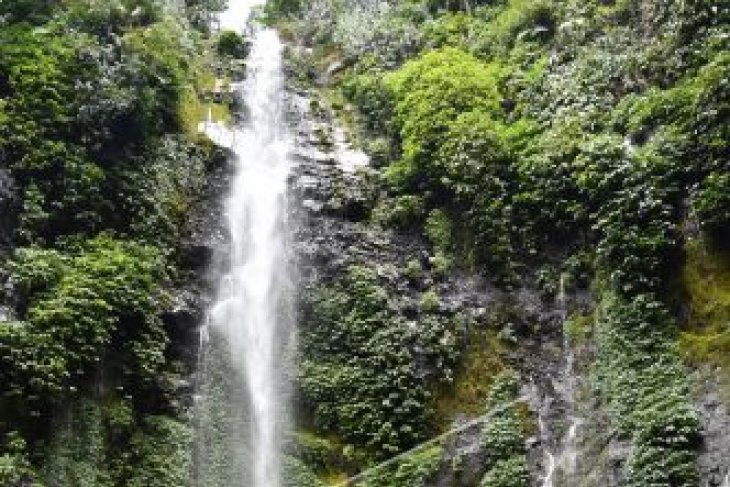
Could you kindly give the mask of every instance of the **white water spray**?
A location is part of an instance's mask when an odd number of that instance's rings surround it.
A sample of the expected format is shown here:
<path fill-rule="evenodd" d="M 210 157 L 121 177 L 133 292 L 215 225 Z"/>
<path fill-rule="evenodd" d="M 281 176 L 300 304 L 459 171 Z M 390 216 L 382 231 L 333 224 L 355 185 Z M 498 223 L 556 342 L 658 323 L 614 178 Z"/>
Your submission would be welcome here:
<path fill-rule="evenodd" d="M 230 235 L 230 254 L 219 285 L 218 298 L 210 310 L 206 334 L 218 336 L 229 352 L 228 365 L 235 377 L 232 388 L 238 392 L 226 397 L 229 404 L 224 406 L 226 413 L 243 411 L 243 419 L 223 422 L 228 428 L 229 454 L 219 456 L 234 466 L 202 465 L 198 469 L 207 472 L 198 476 L 201 487 L 226 486 L 279 487 L 279 441 L 282 414 L 286 409 L 281 398 L 281 385 L 283 377 L 281 350 L 290 329 L 287 306 L 289 285 L 286 210 L 287 179 L 290 169 L 290 139 L 282 115 L 283 79 L 281 61 L 281 44 L 274 30 L 258 30 L 253 35 L 246 81 L 233 87 L 241 96 L 248 109 L 247 118 L 242 127 L 229 129 L 209 121 L 203 124 L 204 131 L 217 143 L 231 149 L 235 156 L 235 174 L 226 208 L 227 224 Z M 251 8 L 261 2 L 253 0 L 231 0 L 228 11 L 221 16 L 221 25 L 241 30 Z M 206 427 L 214 431 L 209 438 L 225 428 L 211 419 Z M 213 440 L 203 448 L 224 448 Z M 226 474 L 212 473 L 216 468 L 228 470 Z M 223 415 L 208 414 L 215 419 Z M 201 463 L 217 463 L 200 459 Z"/>

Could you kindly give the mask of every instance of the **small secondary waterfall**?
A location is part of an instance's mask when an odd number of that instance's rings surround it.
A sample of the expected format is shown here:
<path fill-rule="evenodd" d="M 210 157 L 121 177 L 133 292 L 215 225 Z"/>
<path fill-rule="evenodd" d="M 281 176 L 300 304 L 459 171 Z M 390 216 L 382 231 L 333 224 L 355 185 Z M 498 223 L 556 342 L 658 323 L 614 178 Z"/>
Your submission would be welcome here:
<path fill-rule="evenodd" d="M 254 30 L 245 82 L 231 88 L 241 96 L 247 108 L 245 123 L 232 129 L 208 121 L 202 128 L 216 143 L 229 147 L 235 155 L 235 173 L 226 207 L 227 226 L 230 234 L 230 254 L 222 266 L 217 298 L 210 310 L 204 333 L 198 413 L 198 430 L 195 475 L 198 487 L 278 487 L 280 474 L 279 443 L 286 411 L 284 383 L 286 349 L 292 336 L 290 285 L 286 198 L 291 140 L 283 119 L 283 79 L 281 61 L 281 43 L 273 29 Z M 221 25 L 242 27 L 252 6 L 261 3 L 254 0 L 231 0 L 228 11 L 222 15 Z"/>
<path fill-rule="evenodd" d="M 545 474 L 541 483 L 542 487 L 554 487 L 558 479 L 558 485 L 570 486 L 574 484 L 573 480 L 576 474 L 578 451 L 578 432 L 583 420 L 575 414 L 575 397 L 577 386 L 574 349 L 568 332 L 563 330 L 563 375 L 560 393 L 568 409 L 566 418 L 568 427 L 558 446 L 559 450 L 555 452 L 551 452 L 549 447 L 545 448 Z M 539 433 L 544 440 L 550 437 L 550 431 L 544 418 L 549 412 L 552 398 L 547 397 L 538 415 Z M 563 324 L 567 319 L 567 310 L 565 288 L 565 276 L 561 274 L 559 282 L 556 303 L 561 311 Z"/>

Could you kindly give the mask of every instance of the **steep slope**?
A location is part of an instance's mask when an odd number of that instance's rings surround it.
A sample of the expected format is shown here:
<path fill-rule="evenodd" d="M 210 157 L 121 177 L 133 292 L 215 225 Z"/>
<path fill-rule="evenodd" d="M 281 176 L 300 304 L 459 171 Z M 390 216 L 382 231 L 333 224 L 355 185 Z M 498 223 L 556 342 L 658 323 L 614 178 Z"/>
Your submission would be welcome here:
<path fill-rule="evenodd" d="M 191 429 L 184 415 L 191 396 L 190 340 L 194 337 L 198 319 L 183 311 L 176 289 L 202 266 L 192 247 L 187 245 L 188 222 L 225 166 L 225 153 L 197 135 L 197 122 L 205 110 L 210 52 L 215 47 L 206 26 L 211 9 L 221 8 L 218 1 L 193 2 L 184 10 L 176 2 L 110 0 L 53 2 L 17 1 L 0 3 L 0 277 L 3 281 L 0 344 L 0 486 L 51 485 L 78 486 L 184 485 L 189 475 Z"/>
<path fill-rule="evenodd" d="M 309 96 L 308 143 L 325 156 L 306 155 L 299 186 L 310 219 L 301 236 L 305 262 L 313 268 L 304 297 L 298 377 L 301 430 L 294 447 L 303 461 L 333 484 L 455 427 L 458 432 L 371 473 L 378 478 L 356 477 L 361 485 L 720 485 L 730 467 L 725 459 L 728 407 L 724 383 L 727 325 L 723 266 L 727 228 L 728 11 L 714 2 L 512 2 L 271 2 L 268 13 L 290 39 L 291 84 Z M 504 370 L 519 377 L 518 420 L 500 430 L 489 422 L 459 431 L 462 422 L 489 413 Z M 342 167 L 333 124 L 348 126 L 352 140 L 370 155 L 370 165 L 353 172 Z"/>

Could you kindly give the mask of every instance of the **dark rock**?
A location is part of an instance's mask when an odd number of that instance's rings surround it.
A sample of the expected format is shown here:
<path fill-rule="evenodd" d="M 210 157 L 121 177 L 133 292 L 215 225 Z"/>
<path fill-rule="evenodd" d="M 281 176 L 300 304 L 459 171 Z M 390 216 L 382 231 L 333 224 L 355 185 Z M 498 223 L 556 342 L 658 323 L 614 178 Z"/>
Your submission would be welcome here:
<path fill-rule="evenodd" d="M 0 255 L 9 249 L 11 242 L 11 238 L 16 221 L 20 201 L 14 181 L 7 170 L 0 168 Z"/>
<path fill-rule="evenodd" d="M 703 481 L 702 487 L 727 487 L 723 483 L 730 472 L 730 405 L 723 400 L 723 395 L 727 393 L 717 379 L 723 372 L 708 368 L 697 369 L 691 377 L 694 388 L 695 403 L 700 415 L 702 426 L 702 441 L 698 463 Z"/>

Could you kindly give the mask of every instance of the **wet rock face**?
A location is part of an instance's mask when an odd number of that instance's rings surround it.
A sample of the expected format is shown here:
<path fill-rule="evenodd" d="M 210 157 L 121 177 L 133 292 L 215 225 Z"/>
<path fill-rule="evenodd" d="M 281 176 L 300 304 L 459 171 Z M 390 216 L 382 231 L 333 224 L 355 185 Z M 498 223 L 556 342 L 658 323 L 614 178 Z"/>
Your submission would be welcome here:
<path fill-rule="evenodd" d="M 170 291 L 170 304 L 161 317 L 170 338 L 170 354 L 183 362 L 194 375 L 198 357 L 200 341 L 200 327 L 204 324 L 207 311 L 216 291 L 215 287 L 220 270 L 228 253 L 229 236 L 225 222 L 225 210 L 226 198 L 234 169 L 232 155 L 225 149 L 219 148 L 214 150 L 209 172 L 206 178 L 206 183 L 192 211 L 183 237 L 178 246 L 176 258 L 179 277 Z M 183 391 L 182 396 L 191 401 L 193 390 L 189 395 Z M 192 376 L 184 381 L 192 382 Z"/>
<path fill-rule="evenodd" d="M 718 375 L 717 371 L 707 370 L 699 370 L 694 374 L 695 394 L 695 403 L 699 411 L 703 427 L 702 435 L 703 439 L 698 462 L 702 480 L 701 487 L 727 487 L 730 483 L 730 412 L 724 392 L 717 379 Z"/>
<path fill-rule="evenodd" d="M 0 261 L 12 252 L 11 241 L 20 204 L 20 199 L 13 180 L 6 169 L 0 168 Z M 15 317 L 14 311 L 14 306 L 17 296 L 13 288 L 12 283 L 8 282 L 8 272 L 0 265 L 0 321 L 12 321 Z"/>
<path fill-rule="evenodd" d="M 486 327 L 498 327 L 497 332 L 515 345 L 507 353 L 506 361 L 522 375 L 526 390 L 533 391 L 529 404 L 532 421 L 544 413 L 547 433 L 534 432 L 528 439 L 529 460 L 533 484 L 540 485 L 546 468 L 545 451 L 560 449 L 563 432 L 568 428 L 566 416 L 571 407 L 562 392 L 568 379 L 565 375 L 563 325 L 565 312 L 554 300 L 545 298 L 534 283 L 525 282 L 522 288 L 507 290 L 496 288 L 486 276 L 470 274 L 454 269 L 444 274 L 432 269 L 433 250 L 421 235 L 380 228 L 367 221 L 377 198 L 380 185 L 377 171 L 362 161 L 340 136 L 323 137 L 324 125 L 328 134 L 337 134 L 334 118 L 319 110 L 312 110 L 305 93 L 290 90 L 289 117 L 296 139 L 294 159 L 295 166 L 289 182 L 292 221 L 298 222 L 293 240 L 300 274 L 300 289 L 325 284 L 343 276 L 350 265 L 366 265 L 375 269 L 381 283 L 396 300 L 390 303 L 391 311 L 418 327 L 424 293 L 432 290 L 437 298 L 433 305 L 436 313 L 443 316 L 464 315 L 473 333 Z M 484 473 L 485 461 L 480 424 L 449 437 L 440 466 L 428 487 L 467 487 L 478 485 Z M 570 309 L 589 309 L 591 301 L 590 293 L 584 293 L 565 297 Z M 604 481 L 593 485 L 606 487 L 616 484 L 605 481 L 609 465 L 595 469 Z M 406 270 L 411 262 L 418 262 L 420 270 L 415 276 Z M 416 362 L 421 374 L 429 374 L 428 366 Z M 455 418 L 452 427 L 457 428 L 466 418 Z"/>
<path fill-rule="evenodd" d="M 7 170 L 0 168 L 0 255 L 8 250 L 11 242 L 10 241 L 17 214 L 19 202 L 20 202 L 15 185 Z"/>

